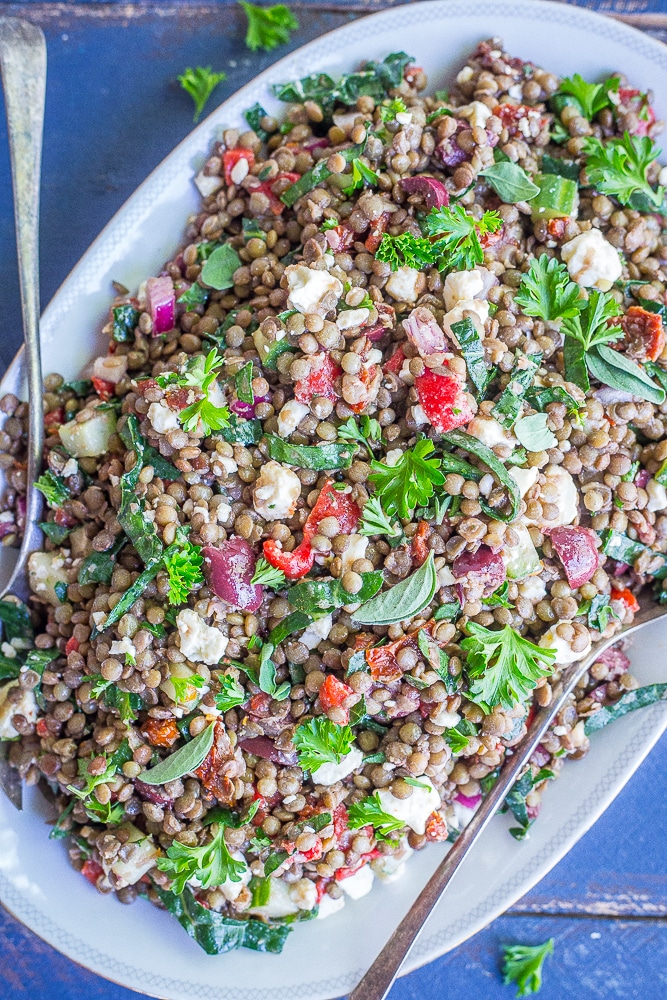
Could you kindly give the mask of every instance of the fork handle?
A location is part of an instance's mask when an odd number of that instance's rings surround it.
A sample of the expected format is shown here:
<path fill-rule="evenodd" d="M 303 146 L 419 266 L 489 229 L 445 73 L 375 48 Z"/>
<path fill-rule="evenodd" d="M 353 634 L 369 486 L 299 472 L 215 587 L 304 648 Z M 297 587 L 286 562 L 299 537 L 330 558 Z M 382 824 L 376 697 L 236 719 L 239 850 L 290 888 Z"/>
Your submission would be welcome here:
<path fill-rule="evenodd" d="M 42 496 L 32 485 L 38 477 L 42 459 L 44 428 L 42 404 L 42 380 L 39 333 L 39 201 L 42 143 L 46 82 L 46 43 L 41 29 L 22 19 L 0 17 L 0 61 L 5 101 L 14 196 L 16 237 L 29 399 L 29 439 L 27 469 L 27 504 L 24 535 L 15 570 L 6 590 L 26 599 L 28 595 L 24 566 L 27 554 L 41 545 L 41 533 L 37 526 L 42 510 Z"/>

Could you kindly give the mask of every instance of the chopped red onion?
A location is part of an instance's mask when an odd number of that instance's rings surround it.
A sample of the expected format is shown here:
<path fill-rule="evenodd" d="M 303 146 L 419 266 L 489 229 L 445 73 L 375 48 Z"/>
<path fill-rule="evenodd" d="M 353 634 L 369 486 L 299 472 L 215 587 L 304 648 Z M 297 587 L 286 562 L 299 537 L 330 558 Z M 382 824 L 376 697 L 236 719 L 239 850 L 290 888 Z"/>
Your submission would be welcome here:
<path fill-rule="evenodd" d="M 417 349 L 422 357 L 426 357 L 433 354 L 447 352 L 450 347 L 445 334 L 437 322 L 433 314 L 428 308 L 421 306 L 412 310 L 408 318 L 402 321 L 407 337 Z"/>
<path fill-rule="evenodd" d="M 455 797 L 455 801 L 467 808 L 476 809 L 482 801 L 482 795 L 480 794 L 473 796 L 467 796 L 459 792 Z"/>
<path fill-rule="evenodd" d="M 609 405 L 626 402 L 632 402 L 635 397 L 629 392 L 605 386 L 605 387 L 598 389 L 593 393 L 594 397 L 600 401 L 604 405 Z"/>
<path fill-rule="evenodd" d="M 173 282 L 171 277 L 163 275 L 157 278 L 149 278 L 146 283 L 146 300 L 149 313 L 153 322 L 153 336 L 172 330 L 175 323 L 175 292 Z"/>
<path fill-rule="evenodd" d="M 204 562 L 204 570 L 209 586 L 215 594 L 234 608 L 255 612 L 260 606 L 263 599 L 263 587 L 258 584 L 252 584 L 251 580 L 255 570 L 256 556 L 249 544 L 243 538 L 232 538 L 222 542 L 218 547 L 205 546 L 202 551 Z"/>

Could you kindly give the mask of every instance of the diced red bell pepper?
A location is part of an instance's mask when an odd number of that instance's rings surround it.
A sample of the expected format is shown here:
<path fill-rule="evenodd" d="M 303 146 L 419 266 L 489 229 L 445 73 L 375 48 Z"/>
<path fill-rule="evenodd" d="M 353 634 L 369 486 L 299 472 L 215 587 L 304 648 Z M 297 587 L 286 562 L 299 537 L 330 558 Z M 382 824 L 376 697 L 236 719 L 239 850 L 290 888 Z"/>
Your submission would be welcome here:
<path fill-rule="evenodd" d="M 486 231 L 488 232 L 479 235 L 479 240 L 481 248 L 485 250 L 491 246 L 497 244 L 503 240 L 505 235 L 505 227 L 503 223 L 495 232 Z"/>
<path fill-rule="evenodd" d="M 70 653 L 78 651 L 79 647 L 79 643 L 77 639 L 72 635 L 68 640 L 65 646 L 65 652 L 68 656 Z"/>
<path fill-rule="evenodd" d="M 91 380 L 95 390 L 100 399 L 106 402 L 112 398 L 115 392 L 115 387 L 114 383 L 96 376 L 93 376 Z"/>
<path fill-rule="evenodd" d="M 302 403 L 309 404 L 314 396 L 320 396 L 334 402 L 340 397 L 335 388 L 335 382 L 342 374 L 342 370 L 328 352 L 322 352 L 312 358 L 313 365 L 309 374 L 304 378 L 296 382 L 294 390 L 295 399 Z"/>
<path fill-rule="evenodd" d="M 626 588 L 619 590 L 612 589 L 611 596 L 611 600 L 619 601 L 629 611 L 635 614 L 640 610 L 640 606 L 636 597 L 631 590 Z"/>
<path fill-rule="evenodd" d="M 290 184 L 294 184 L 300 179 L 301 175 L 297 173 L 285 172 L 272 179 L 265 180 L 251 191 L 258 191 L 266 195 L 269 199 L 270 203 L 269 210 L 276 216 L 281 215 L 286 206 L 274 192 L 272 187 L 280 180 L 289 180 Z"/>
<path fill-rule="evenodd" d="M 334 876 L 335 881 L 339 882 L 355 874 L 368 864 L 372 860 L 381 856 L 381 852 L 376 847 L 371 851 L 361 855 L 359 863 L 353 866 L 339 868 L 335 871 Z"/>
<path fill-rule="evenodd" d="M 442 434 L 468 423 L 474 415 L 470 402 L 463 385 L 455 374 L 437 374 L 432 370 L 428 369 L 415 379 L 415 387 L 418 393 L 420 404 L 429 421 L 438 432 Z"/>
<path fill-rule="evenodd" d="M 48 412 L 44 416 L 44 424 L 46 432 L 50 434 L 57 432 L 57 428 L 64 423 L 65 417 L 64 409 L 62 406 Z"/>
<path fill-rule="evenodd" d="M 40 718 L 37 722 L 35 727 L 37 735 L 41 738 L 49 737 L 49 730 L 46 722 L 44 718 Z"/>
<path fill-rule="evenodd" d="M 386 372 L 390 372 L 398 374 L 402 368 L 405 360 L 405 354 L 402 346 L 400 344 L 388 360 L 383 363 L 383 370 Z"/>
<path fill-rule="evenodd" d="M 279 547 L 275 540 L 269 539 L 263 542 L 264 556 L 270 564 L 283 571 L 288 578 L 297 579 L 305 575 L 313 566 L 315 554 L 311 546 L 311 540 L 317 532 L 319 524 L 325 517 L 334 516 L 338 521 L 341 533 L 348 534 L 355 531 L 361 515 L 360 507 L 351 499 L 350 495 L 335 489 L 331 481 L 327 480 L 303 528 L 303 541 L 291 552 L 286 552 Z"/>
<path fill-rule="evenodd" d="M 322 841 L 320 837 L 316 837 L 315 842 L 312 847 L 305 851 L 298 851 L 298 860 L 302 863 L 316 861 L 322 857 L 323 851 Z"/>
<path fill-rule="evenodd" d="M 425 521 L 420 521 L 416 532 L 413 536 L 411 542 L 411 554 L 412 560 L 417 566 L 421 566 L 428 557 L 429 551 L 427 543 L 427 539 L 431 531 L 431 526 Z"/>
<path fill-rule="evenodd" d="M 81 870 L 81 874 L 94 886 L 96 885 L 98 879 L 103 873 L 103 868 L 95 861 L 91 859 L 87 859 L 84 864 Z"/>
<path fill-rule="evenodd" d="M 620 102 L 623 106 L 635 111 L 638 117 L 638 121 L 637 126 L 633 129 L 632 134 L 640 136 L 646 136 L 650 127 L 655 121 L 655 114 L 653 109 L 648 102 L 648 98 L 646 93 L 634 88 L 624 88 L 620 87 L 618 91 Z"/>
<path fill-rule="evenodd" d="M 354 691 L 351 687 L 330 674 L 326 678 L 319 691 L 319 698 L 322 709 L 326 712 L 335 707 L 340 707 L 352 695 L 354 695 Z M 345 725 L 349 718 L 349 711 L 346 710 L 348 718 L 344 720 Z"/>
<path fill-rule="evenodd" d="M 226 185 L 233 185 L 232 173 L 233 169 L 238 162 L 243 159 L 248 161 L 248 171 L 254 166 L 255 158 L 253 151 L 242 147 L 226 150 L 223 155 L 223 166 Z"/>
<path fill-rule="evenodd" d="M 426 839 L 432 842 L 443 842 L 447 840 L 448 836 L 448 831 L 446 822 L 440 812 L 434 811 L 427 819 L 425 827 L 425 833 Z"/>
<path fill-rule="evenodd" d="M 316 883 L 316 901 L 318 905 L 321 901 L 326 892 L 327 887 L 331 880 L 332 879 L 326 878 L 319 878 Z"/>
<path fill-rule="evenodd" d="M 348 829 L 348 813 L 346 807 L 341 803 L 333 811 L 334 834 L 337 844 L 343 835 Z"/>
<path fill-rule="evenodd" d="M 620 320 L 614 320 L 620 323 L 624 333 L 624 339 L 617 344 L 624 347 L 629 357 L 639 361 L 651 360 L 656 361 L 660 356 L 665 346 L 666 338 L 661 316 L 638 306 L 631 306 Z"/>
<path fill-rule="evenodd" d="M 168 719 L 162 720 L 150 718 L 141 727 L 141 732 L 152 746 L 167 747 L 171 747 L 179 738 L 180 734 L 177 725 L 173 719 Z"/>

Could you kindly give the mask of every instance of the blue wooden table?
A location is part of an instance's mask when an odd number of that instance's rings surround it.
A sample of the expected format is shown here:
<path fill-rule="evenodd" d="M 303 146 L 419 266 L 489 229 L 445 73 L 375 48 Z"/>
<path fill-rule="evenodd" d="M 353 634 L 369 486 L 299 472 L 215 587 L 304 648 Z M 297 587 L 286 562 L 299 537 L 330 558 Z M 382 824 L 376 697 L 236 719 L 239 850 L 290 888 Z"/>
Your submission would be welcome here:
<path fill-rule="evenodd" d="M 223 3 L 158 2 L 139 6 L 112 4 L 26 2 L 0 5 L 0 13 L 25 15 L 43 27 L 48 41 L 49 75 L 44 153 L 41 263 L 43 303 L 47 303 L 72 266 L 125 199 L 191 127 L 192 104 L 174 81 L 186 65 L 209 65 L 229 75 L 214 97 L 220 101 L 274 60 L 272 54 L 251 54 L 242 46 L 243 26 L 236 9 Z M 547 1000 L 667 999 L 667 741 L 665 737 L 606 814 L 559 866 L 507 914 L 451 954 L 400 981 L 391 992 L 392 1000 L 440 1000 L 470 996 L 478 1000 L 514 997 L 514 988 L 502 986 L 499 971 L 500 944 L 509 942 L 538 943 L 553 935 L 556 943 L 540 996 Z M 129 1000 L 137 994 L 103 981 L 62 957 L 0 910 L 0 999 L 24 1000 Z M 4 117 L 0 123 L 0 363 L 3 370 L 20 343 L 19 307 Z M 295 6 L 302 26 L 292 39 L 292 48 L 384 4 L 369 0 L 320 0 Z M 585 5 L 616 11 L 667 42 L 667 0 L 603 0 Z M 576 764 L 565 780 L 576 781 Z"/>

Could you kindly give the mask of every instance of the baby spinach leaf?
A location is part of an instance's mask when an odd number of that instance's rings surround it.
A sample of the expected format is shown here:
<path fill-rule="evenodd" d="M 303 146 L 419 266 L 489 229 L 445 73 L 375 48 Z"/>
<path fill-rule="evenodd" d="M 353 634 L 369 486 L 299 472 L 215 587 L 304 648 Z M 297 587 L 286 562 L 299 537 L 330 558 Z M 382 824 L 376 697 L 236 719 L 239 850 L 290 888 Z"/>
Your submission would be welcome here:
<path fill-rule="evenodd" d="M 79 585 L 85 585 L 93 583 L 102 583 L 107 584 L 111 581 L 116 561 L 115 557 L 127 542 L 125 535 L 120 535 L 116 540 L 111 549 L 104 552 L 93 552 L 82 561 L 77 577 Z"/>
<path fill-rule="evenodd" d="M 323 442 L 316 446 L 297 445 L 286 442 L 276 435 L 266 434 L 270 458 L 296 467 L 320 471 L 349 468 L 352 462 L 355 449 L 351 443 L 342 443 Z"/>
<path fill-rule="evenodd" d="M 604 706 L 585 720 L 584 728 L 586 735 L 590 735 L 629 712 L 663 701 L 667 700 L 667 683 L 656 683 L 625 692 L 613 705 Z"/>
<path fill-rule="evenodd" d="M 305 580 L 289 589 L 287 596 L 289 603 L 298 611 L 317 617 L 339 607 L 366 601 L 379 591 L 383 582 L 383 577 L 380 571 L 361 573 L 362 581 L 362 587 L 358 593 L 352 594 L 344 590 L 340 581 L 335 579 L 311 580 Z"/>

